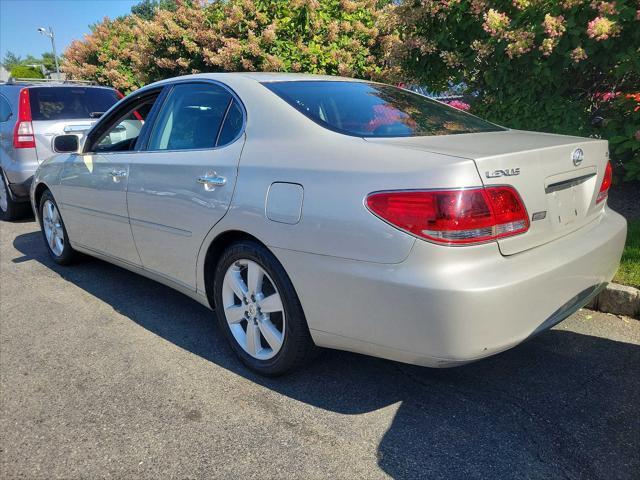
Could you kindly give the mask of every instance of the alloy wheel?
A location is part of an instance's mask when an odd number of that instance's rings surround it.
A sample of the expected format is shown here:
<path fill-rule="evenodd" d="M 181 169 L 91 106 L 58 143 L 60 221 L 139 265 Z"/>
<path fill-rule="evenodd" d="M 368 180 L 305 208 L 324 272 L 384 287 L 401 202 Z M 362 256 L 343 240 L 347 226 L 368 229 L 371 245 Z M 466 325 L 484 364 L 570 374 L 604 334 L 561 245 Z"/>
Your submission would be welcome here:
<path fill-rule="evenodd" d="M 46 200 L 42 209 L 42 218 L 45 235 L 49 246 L 54 255 L 61 256 L 64 249 L 64 232 L 60 215 L 56 206 L 51 200 Z"/>
<path fill-rule="evenodd" d="M 264 269 L 256 262 L 246 259 L 239 259 L 228 268 L 223 281 L 222 294 L 224 313 L 231 332 L 237 343 L 252 357 L 259 360 L 267 360 L 273 358 L 280 350 L 285 340 L 285 314 L 280 295 L 275 284 Z"/>
<path fill-rule="evenodd" d="M 2 176 L 2 174 L 0 174 L 0 209 L 4 212 L 6 212 L 8 208 L 8 196 L 7 187 Z"/>

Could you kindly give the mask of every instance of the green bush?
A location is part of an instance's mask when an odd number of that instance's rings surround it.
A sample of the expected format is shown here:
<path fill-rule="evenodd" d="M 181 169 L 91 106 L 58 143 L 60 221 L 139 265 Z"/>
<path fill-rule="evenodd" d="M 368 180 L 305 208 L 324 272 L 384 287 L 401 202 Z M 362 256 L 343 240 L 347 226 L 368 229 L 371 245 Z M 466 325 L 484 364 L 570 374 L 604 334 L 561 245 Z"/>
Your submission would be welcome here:
<path fill-rule="evenodd" d="M 393 23 L 402 35 L 395 54 L 406 71 L 409 79 L 443 90 L 452 83 L 465 82 L 468 93 L 476 95 L 472 107 L 474 113 L 509 127 L 568 134 L 603 136 L 612 142 L 611 151 L 615 162 L 624 165 L 627 178 L 640 178 L 640 161 L 637 142 L 640 134 L 635 100 L 626 97 L 640 92 L 640 10 L 636 0 L 619 0 L 615 2 L 572 0 L 405 0 L 396 8 Z M 605 112 L 604 129 L 592 126 L 592 116 Z M 604 106 L 603 98 L 607 93 L 620 99 Z"/>
<path fill-rule="evenodd" d="M 34 67 L 26 66 L 22 65 L 18 65 L 11 70 L 10 75 L 14 78 L 30 78 L 41 79 L 45 77 L 40 70 Z"/>

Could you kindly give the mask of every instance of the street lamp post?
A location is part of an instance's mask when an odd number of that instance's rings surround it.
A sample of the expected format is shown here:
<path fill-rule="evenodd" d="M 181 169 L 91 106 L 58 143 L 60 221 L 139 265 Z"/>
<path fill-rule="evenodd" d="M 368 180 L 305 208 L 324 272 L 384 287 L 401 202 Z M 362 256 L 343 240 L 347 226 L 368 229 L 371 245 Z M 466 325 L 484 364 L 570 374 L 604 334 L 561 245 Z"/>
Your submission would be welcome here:
<path fill-rule="evenodd" d="M 56 74 L 59 76 L 60 73 L 59 68 L 58 60 L 56 50 L 54 37 L 54 33 L 51 27 L 50 26 L 48 30 L 43 27 L 38 28 L 38 30 L 41 34 L 50 38 L 51 40 L 54 59 L 56 70 Z"/>

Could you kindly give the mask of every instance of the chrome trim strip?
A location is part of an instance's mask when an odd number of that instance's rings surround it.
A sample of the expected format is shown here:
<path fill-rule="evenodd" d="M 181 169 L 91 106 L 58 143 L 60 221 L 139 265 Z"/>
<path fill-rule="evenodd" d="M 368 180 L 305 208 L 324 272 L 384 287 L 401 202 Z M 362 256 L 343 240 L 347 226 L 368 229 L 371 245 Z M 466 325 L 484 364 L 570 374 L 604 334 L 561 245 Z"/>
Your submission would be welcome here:
<path fill-rule="evenodd" d="M 584 175 L 570 179 L 558 182 L 548 185 L 545 189 L 546 194 L 552 193 L 556 191 L 567 189 L 580 184 L 597 175 L 595 172 L 590 174 Z"/>
<path fill-rule="evenodd" d="M 137 226 L 154 230 L 161 231 L 183 237 L 191 237 L 193 232 L 165 225 L 133 218 L 130 218 L 130 222 L 132 226 Z"/>
<path fill-rule="evenodd" d="M 124 216 L 96 210 L 66 203 L 60 202 L 60 205 L 65 209 L 69 209 L 74 210 L 79 213 L 90 216 L 129 224 L 129 218 Z"/>

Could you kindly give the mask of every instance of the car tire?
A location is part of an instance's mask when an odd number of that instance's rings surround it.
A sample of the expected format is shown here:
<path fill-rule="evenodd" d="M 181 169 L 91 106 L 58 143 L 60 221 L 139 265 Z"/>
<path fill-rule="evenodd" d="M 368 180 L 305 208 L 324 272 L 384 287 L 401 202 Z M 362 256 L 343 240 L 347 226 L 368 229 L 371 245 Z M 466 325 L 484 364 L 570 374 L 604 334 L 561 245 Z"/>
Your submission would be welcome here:
<path fill-rule="evenodd" d="M 24 202 L 17 202 L 13 199 L 4 175 L 2 171 L 0 171 L 0 220 L 7 221 L 14 221 L 27 216 L 29 209 L 29 204 Z"/>
<path fill-rule="evenodd" d="M 58 206 L 51 192 L 47 190 L 42 194 L 38 208 L 38 212 L 42 234 L 48 251 L 53 260 L 60 265 L 70 265 L 77 257 L 77 253 L 70 244 L 68 235 Z"/>
<path fill-rule="evenodd" d="M 318 352 L 312 340 L 301 304 L 292 283 L 281 264 L 267 248 L 255 241 L 240 241 L 229 246 L 223 253 L 216 266 L 213 289 L 216 315 L 220 326 L 235 352 L 246 366 L 257 373 L 267 376 L 278 376 L 300 367 Z M 256 287 L 258 281 L 252 281 L 249 276 L 260 277 L 258 270 L 262 271 L 261 284 Z M 238 279 L 243 280 L 244 292 L 237 291 L 242 286 Z M 246 299 L 240 298 L 246 290 Z"/>

